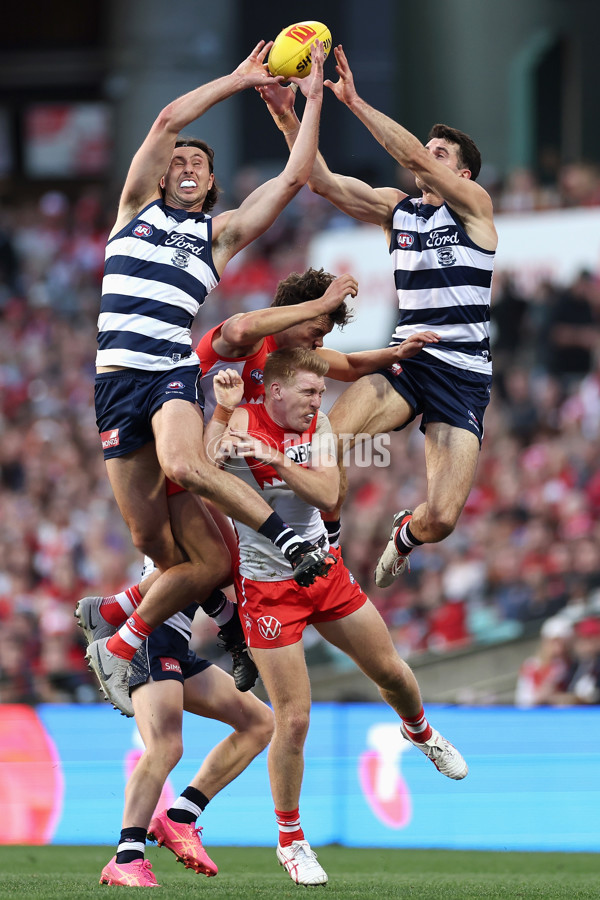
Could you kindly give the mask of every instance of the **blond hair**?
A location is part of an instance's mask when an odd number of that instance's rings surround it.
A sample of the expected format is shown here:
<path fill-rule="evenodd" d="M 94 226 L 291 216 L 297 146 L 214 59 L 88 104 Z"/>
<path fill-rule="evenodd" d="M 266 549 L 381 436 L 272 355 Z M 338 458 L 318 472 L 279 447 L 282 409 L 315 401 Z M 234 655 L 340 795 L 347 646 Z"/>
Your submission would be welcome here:
<path fill-rule="evenodd" d="M 264 367 L 264 383 L 265 389 L 274 382 L 284 381 L 290 382 L 299 371 L 307 371 L 322 377 L 326 374 L 329 368 L 329 363 L 314 351 L 302 348 L 295 348 L 291 349 L 280 349 L 269 354 Z"/>

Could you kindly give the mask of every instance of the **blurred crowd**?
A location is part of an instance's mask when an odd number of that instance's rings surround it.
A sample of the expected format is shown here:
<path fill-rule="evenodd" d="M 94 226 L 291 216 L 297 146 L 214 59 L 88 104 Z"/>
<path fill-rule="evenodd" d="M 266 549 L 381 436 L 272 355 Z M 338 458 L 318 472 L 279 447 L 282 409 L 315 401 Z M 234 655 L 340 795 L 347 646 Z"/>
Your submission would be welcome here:
<path fill-rule="evenodd" d="M 348 565 L 382 613 L 400 653 L 407 658 L 541 633 L 539 653 L 523 665 L 516 698 L 520 704 L 600 702 L 600 272 L 583 270 L 568 286 L 542 282 L 526 296 L 500 264 L 494 283 L 492 327 L 495 382 L 476 483 L 455 533 L 443 542 L 413 551 L 411 572 L 385 591 L 376 589 L 371 575 L 397 509 L 415 506 L 425 495 L 423 438 L 416 425 L 391 436 L 389 467 L 349 465 L 349 492 L 342 518 L 342 545 Z M 73 614 L 77 599 L 87 594 L 110 594 L 139 581 L 141 561 L 117 510 L 105 472 L 94 418 L 93 387 L 96 328 L 105 241 L 113 219 L 100 192 L 90 187 L 73 198 L 54 190 L 31 202 L 0 210 L 0 702 L 92 702 L 100 698 L 84 660 L 84 645 Z M 265 236 L 237 257 L 196 321 L 195 337 L 236 311 L 269 305 L 278 279 L 305 268 L 308 243 L 316 230 L 340 227 L 339 214 L 305 188 Z M 489 182 L 499 212 L 600 204 L 600 170 L 594 165 L 565 166 L 550 180 L 515 171 L 501 187 Z M 198 651 L 220 662 L 213 624 L 199 613 L 195 639 Z M 260 173 L 245 169 L 235 187 L 241 199 Z"/>

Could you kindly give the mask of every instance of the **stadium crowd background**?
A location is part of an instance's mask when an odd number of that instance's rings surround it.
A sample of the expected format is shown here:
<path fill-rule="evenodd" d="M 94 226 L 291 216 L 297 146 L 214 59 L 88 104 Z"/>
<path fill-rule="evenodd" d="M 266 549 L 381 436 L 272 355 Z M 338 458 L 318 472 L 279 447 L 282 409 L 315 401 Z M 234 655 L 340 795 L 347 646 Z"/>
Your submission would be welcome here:
<path fill-rule="evenodd" d="M 495 381 L 476 484 L 455 533 L 445 541 L 413 552 L 411 573 L 385 592 L 376 589 L 371 575 L 395 509 L 414 505 L 425 495 L 422 438 L 416 424 L 392 437 L 389 467 L 349 467 L 350 491 L 342 519 L 342 544 L 348 565 L 381 611 L 401 654 L 410 659 L 425 651 L 437 652 L 537 633 L 543 621 L 562 611 L 576 619 L 600 613 L 600 271 L 584 271 L 568 287 L 542 282 L 531 296 L 518 291 L 513 273 L 502 270 L 501 256 L 494 284 L 492 323 Z M 114 200 L 89 187 L 73 199 L 56 190 L 0 211 L 0 572 L 0 702 L 94 702 L 100 698 L 84 660 L 84 645 L 72 611 L 84 594 L 113 593 L 139 580 L 141 561 L 121 520 L 106 477 L 92 409 L 96 325 L 105 240 L 114 215 Z M 231 268 L 208 300 L 195 325 L 196 336 L 236 311 L 269 305 L 277 280 L 305 266 L 309 240 L 315 230 L 341 226 L 326 203 L 304 189 L 276 225 Z M 600 169 L 584 163 L 563 166 L 542 183 L 526 169 L 489 184 L 498 212 L 600 205 Z M 199 614 L 195 642 L 201 653 L 218 661 L 213 623 Z M 235 189 L 241 200 L 256 174 L 248 168 L 239 174 Z"/>

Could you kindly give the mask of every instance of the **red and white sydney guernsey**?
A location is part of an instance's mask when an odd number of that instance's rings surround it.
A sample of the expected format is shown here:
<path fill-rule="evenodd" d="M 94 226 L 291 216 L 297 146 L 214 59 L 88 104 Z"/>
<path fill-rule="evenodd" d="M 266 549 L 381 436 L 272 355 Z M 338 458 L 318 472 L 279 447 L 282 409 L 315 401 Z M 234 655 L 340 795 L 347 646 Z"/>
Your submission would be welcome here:
<path fill-rule="evenodd" d="M 227 469 L 251 486 L 296 533 L 311 543 L 316 543 L 326 535 L 326 530 L 318 509 L 299 498 L 268 463 L 251 458 L 230 458 L 226 464 Z M 235 520 L 239 546 L 239 575 L 255 581 L 279 581 L 293 578 L 292 567 L 274 544 L 251 528 Z M 312 441 L 319 419 L 327 421 L 321 412 L 315 416 L 309 429 L 303 433 L 287 432 L 273 421 L 261 403 L 245 406 L 249 418 L 248 433 L 265 443 L 278 449 L 299 465 L 306 466 L 310 458 Z"/>
<path fill-rule="evenodd" d="M 266 336 L 259 350 L 250 356 L 232 358 L 222 357 L 215 352 L 212 344 L 215 333 L 219 331 L 224 322 L 205 333 L 195 350 L 200 360 L 201 374 L 200 384 L 205 398 L 204 421 L 208 422 L 212 416 L 215 406 L 213 379 L 217 372 L 229 368 L 236 370 L 242 378 L 244 385 L 243 403 L 255 404 L 264 402 L 263 373 L 267 355 L 278 348 L 272 336 Z"/>

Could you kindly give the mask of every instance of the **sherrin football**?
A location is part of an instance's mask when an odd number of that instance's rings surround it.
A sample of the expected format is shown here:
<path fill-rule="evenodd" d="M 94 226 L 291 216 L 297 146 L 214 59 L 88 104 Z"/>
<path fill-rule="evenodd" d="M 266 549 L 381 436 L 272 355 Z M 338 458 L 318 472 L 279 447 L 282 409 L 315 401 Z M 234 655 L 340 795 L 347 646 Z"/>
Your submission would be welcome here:
<path fill-rule="evenodd" d="M 276 37 L 270 51 L 268 59 L 268 67 L 271 74 L 275 76 L 282 76 L 287 79 L 293 76 L 302 78 L 308 75 L 311 69 L 311 45 L 317 38 L 324 44 L 324 55 L 326 59 L 332 46 L 331 34 L 327 26 L 322 23 L 314 21 L 304 21 L 286 27 Z"/>

